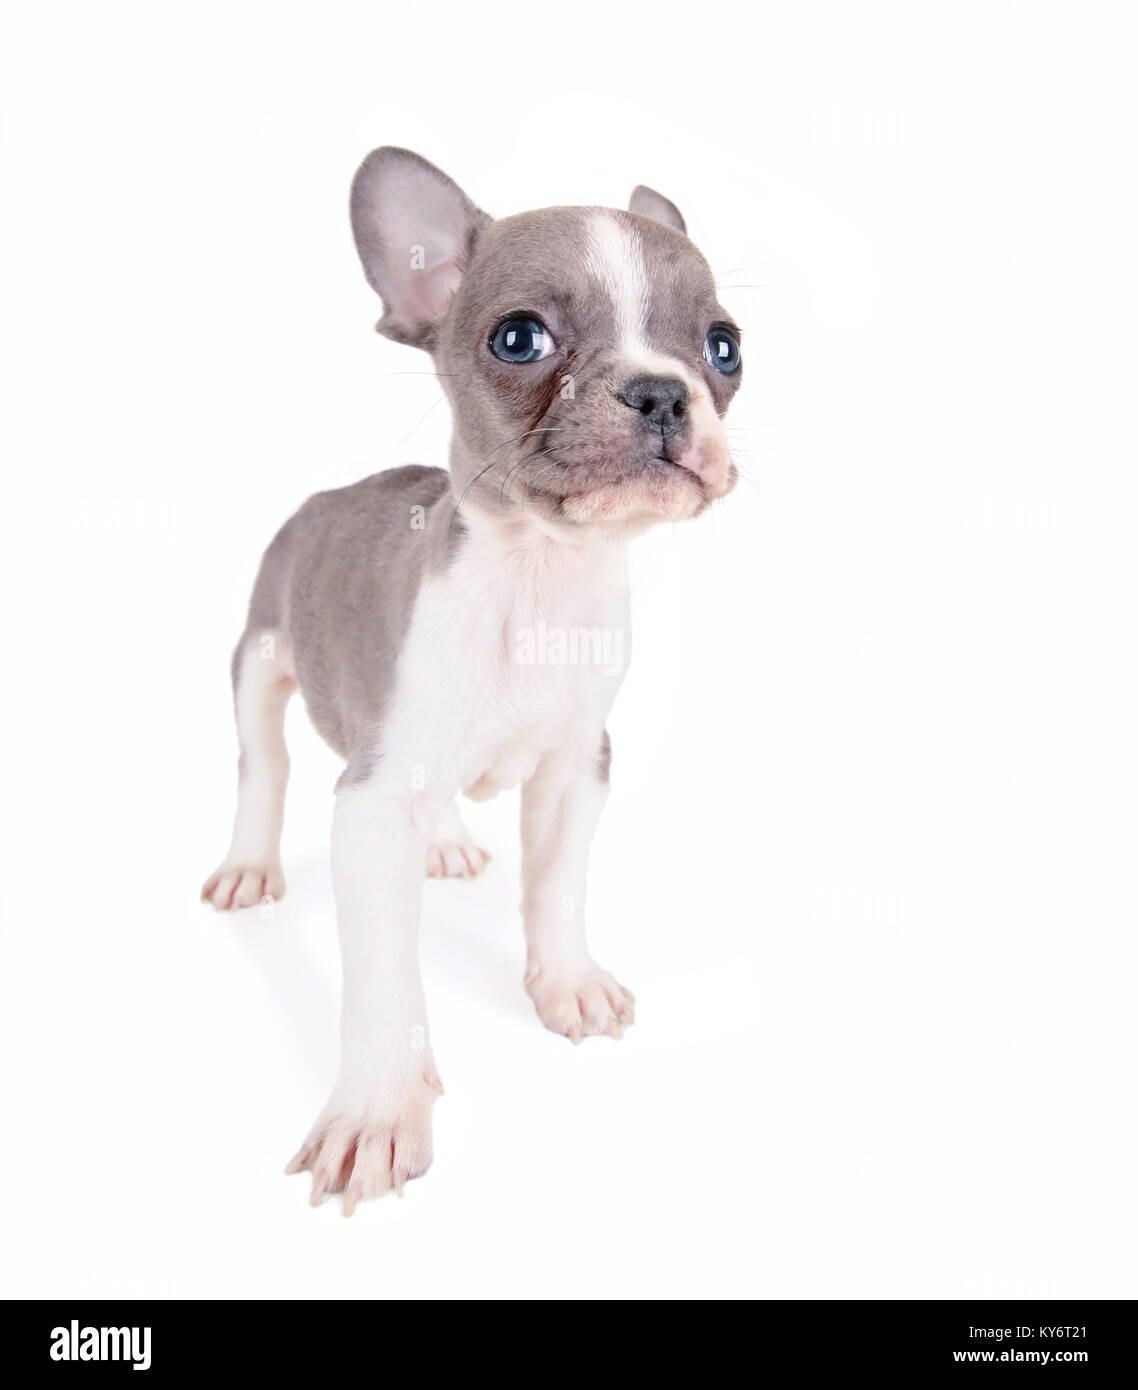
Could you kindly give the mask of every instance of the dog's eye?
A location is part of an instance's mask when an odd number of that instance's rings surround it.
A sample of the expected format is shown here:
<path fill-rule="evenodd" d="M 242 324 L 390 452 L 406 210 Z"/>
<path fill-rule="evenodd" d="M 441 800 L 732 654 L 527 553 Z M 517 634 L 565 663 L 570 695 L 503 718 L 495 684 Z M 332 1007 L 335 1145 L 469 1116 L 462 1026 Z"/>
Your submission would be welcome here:
<path fill-rule="evenodd" d="M 713 328 L 706 337 L 704 348 L 704 356 L 714 369 L 725 374 L 735 373 L 741 364 L 741 348 L 738 340 L 732 332 L 724 328 Z"/>
<path fill-rule="evenodd" d="M 554 350 L 553 337 L 539 321 L 531 318 L 513 318 L 505 321 L 497 328 L 490 341 L 491 349 L 498 358 L 509 363 L 524 364 L 536 362 L 549 356 Z"/>

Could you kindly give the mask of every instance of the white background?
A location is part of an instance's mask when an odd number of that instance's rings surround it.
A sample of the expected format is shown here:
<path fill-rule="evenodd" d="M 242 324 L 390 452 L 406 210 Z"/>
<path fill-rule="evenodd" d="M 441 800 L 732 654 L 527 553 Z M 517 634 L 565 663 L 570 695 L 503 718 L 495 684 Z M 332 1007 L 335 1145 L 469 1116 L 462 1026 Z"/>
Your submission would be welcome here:
<path fill-rule="evenodd" d="M 16 1295 L 391 1296 L 1135 1297 L 1135 851 L 1138 816 L 1135 95 L 1132 30 L 1106 5 L 695 6 L 137 5 L 8 6 L 3 47 L 4 631 L 3 1292 Z M 380 142 L 419 149 L 497 214 L 558 202 L 621 205 L 641 180 L 677 201 L 746 332 L 746 385 L 731 418 L 745 481 L 709 518 L 652 534 L 634 551 L 636 658 L 613 716 L 614 789 L 595 849 L 590 917 L 596 955 L 638 994 L 638 1023 L 622 1043 L 569 1044 L 541 1030 L 523 993 L 515 797 L 469 812 L 495 862 L 479 883 L 427 883 L 423 951 L 437 1058 L 446 1083 L 430 1176 L 345 1222 L 334 1202 L 310 1211 L 306 1179 L 281 1176 L 335 1078 L 338 972 L 326 848 L 336 764 L 294 703 L 284 898 L 273 919 L 215 916 L 196 901 L 231 828 L 235 751 L 226 670 L 261 549 L 305 495 L 399 462 L 444 460 L 446 409 L 426 358 L 381 340 L 348 232 L 346 189 L 359 158 Z"/>

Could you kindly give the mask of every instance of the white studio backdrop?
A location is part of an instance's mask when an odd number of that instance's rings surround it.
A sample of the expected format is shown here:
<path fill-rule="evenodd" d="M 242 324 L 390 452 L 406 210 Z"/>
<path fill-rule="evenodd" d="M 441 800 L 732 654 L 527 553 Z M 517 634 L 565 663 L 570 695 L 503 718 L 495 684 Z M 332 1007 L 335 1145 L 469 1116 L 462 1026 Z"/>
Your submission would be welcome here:
<path fill-rule="evenodd" d="M 10 1296 L 437 1297 L 1135 1297 L 1135 1131 L 1136 555 L 1134 37 L 1125 7 L 1058 5 L 421 8 L 105 4 L 9 8 L 2 32 L 5 723 L 2 1007 L 5 1294 Z M 634 664 L 613 716 L 613 791 L 594 851 L 590 904 L 596 954 L 637 992 L 639 1021 L 624 1041 L 571 1047 L 541 1029 L 522 991 L 516 796 L 469 812 L 495 862 L 480 882 L 427 884 L 422 947 L 435 1050 L 448 1092 L 436 1109 L 436 1165 L 425 1180 L 345 1221 L 281 1173 L 335 1076 L 338 966 L 326 855 L 336 763 L 294 704 L 284 864 L 290 890 L 272 918 L 213 916 L 195 900 L 229 835 L 235 755 L 226 669 L 261 549 L 305 495 L 401 462 L 443 463 L 448 419 L 426 357 L 382 340 L 347 228 L 346 191 L 358 159 L 380 142 L 418 149 L 495 214 L 560 202 L 620 205 L 641 181 L 678 203 L 745 331 L 746 385 L 729 419 L 744 481 L 708 518 L 651 534 L 634 548 Z"/>

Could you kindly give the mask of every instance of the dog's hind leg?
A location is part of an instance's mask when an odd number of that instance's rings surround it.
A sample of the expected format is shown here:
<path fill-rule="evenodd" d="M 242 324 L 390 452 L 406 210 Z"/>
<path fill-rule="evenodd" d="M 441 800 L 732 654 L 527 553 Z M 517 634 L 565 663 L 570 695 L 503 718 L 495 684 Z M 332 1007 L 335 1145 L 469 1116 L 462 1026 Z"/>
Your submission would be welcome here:
<path fill-rule="evenodd" d="M 204 884 L 201 896 L 219 910 L 253 906 L 268 897 L 276 901 L 284 894 L 284 881 L 280 863 L 280 845 L 289 763 L 284 737 L 284 720 L 288 700 L 297 683 L 288 639 L 277 630 L 260 631 L 249 629 L 238 646 L 233 659 L 234 702 L 240 750 L 237 809 L 230 848 L 222 863 Z"/>

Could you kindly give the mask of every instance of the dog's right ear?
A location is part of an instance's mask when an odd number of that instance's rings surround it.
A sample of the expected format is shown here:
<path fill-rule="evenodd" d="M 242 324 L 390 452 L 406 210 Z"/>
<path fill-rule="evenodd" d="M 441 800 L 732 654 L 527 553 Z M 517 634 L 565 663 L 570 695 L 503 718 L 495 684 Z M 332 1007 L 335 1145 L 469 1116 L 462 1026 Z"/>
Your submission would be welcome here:
<path fill-rule="evenodd" d="M 385 311 L 376 330 L 397 341 L 431 350 L 436 331 L 462 278 L 480 231 L 491 221 L 445 174 L 411 151 L 384 146 L 366 156 L 352 183 L 350 206 L 353 234 L 368 282 L 382 299 Z"/>

